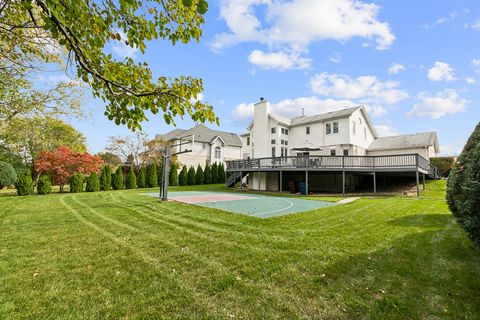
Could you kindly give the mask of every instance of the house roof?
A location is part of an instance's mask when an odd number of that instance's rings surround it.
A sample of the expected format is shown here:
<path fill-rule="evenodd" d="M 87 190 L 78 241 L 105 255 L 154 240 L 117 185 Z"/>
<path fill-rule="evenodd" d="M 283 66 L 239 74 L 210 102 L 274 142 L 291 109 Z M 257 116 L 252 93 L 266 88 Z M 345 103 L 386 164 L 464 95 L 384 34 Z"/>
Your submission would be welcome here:
<path fill-rule="evenodd" d="M 187 130 L 183 129 L 175 129 L 163 135 L 157 134 L 155 139 L 160 139 L 164 140 L 169 141 L 182 137 L 194 135 L 195 141 L 211 143 L 219 136 L 226 145 L 242 147 L 242 143 L 240 138 L 237 134 L 233 133 L 215 130 L 209 128 L 202 124 L 201 124 Z"/>
<path fill-rule="evenodd" d="M 437 136 L 435 132 L 425 132 L 422 133 L 403 135 L 385 137 L 381 137 L 374 140 L 368 148 L 369 151 L 380 150 L 386 150 L 405 149 L 412 148 L 429 146 L 433 145 L 438 153 L 439 149 Z"/>
<path fill-rule="evenodd" d="M 297 126 L 310 123 L 320 122 L 329 119 L 340 118 L 348 116 L 360 109 L 364 107 L 362 106 L 357 106 L 355 107 L 349 108 L 336 111 L 329 112 L 306 117 L 306 116 L 297 117 L 292 119 L 291 122 L 291 126 Z"/>

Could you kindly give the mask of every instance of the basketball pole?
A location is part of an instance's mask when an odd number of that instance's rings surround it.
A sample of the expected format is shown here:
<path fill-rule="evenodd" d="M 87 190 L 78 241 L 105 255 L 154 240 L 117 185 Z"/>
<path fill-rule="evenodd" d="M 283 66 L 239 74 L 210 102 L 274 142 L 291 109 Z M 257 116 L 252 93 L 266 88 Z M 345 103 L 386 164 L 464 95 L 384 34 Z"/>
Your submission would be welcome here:
<path fill-rule="evenodd" d="M 195 139 L 193 134 L 190 136 L 182 137 L 178 139 L 180 142 L 171 146 L 168 142 L 166 143 L 163 158 L 163 167 L 162 169 L 163 173 L 162 182 L 163 186 L 160 186 L 159 198 L 163 201 L 168 201 L 168 191 L 169 181 L 170 161 L 171 157 L 177 155 L 185 153 L 192 152 L 194 148 Z M 182 151 L 182 145 L 184 145 L 183 140 L 187 137 L 192 139 L 189 140 L 192 146 L 190 150 L 186 149 Z M 170 148 L 180 146 L 180 151 L 171 154 Z M 188 145 L 188 139 L 187 142 Z"/>

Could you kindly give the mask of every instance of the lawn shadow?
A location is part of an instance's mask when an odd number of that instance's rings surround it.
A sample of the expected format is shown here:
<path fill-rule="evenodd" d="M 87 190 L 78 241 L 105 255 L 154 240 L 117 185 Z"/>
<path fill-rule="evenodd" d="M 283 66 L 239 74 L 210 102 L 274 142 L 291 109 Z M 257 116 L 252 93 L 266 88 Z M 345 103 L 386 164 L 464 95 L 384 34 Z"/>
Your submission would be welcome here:
<path fill-rule="evenodd" d="M 375 252 L 352 256 L 329 265 L 311 284 L 318 288 L 310 288 L 311 293 L 326 290 L 335 293 L 334 302 L 348 319 L 372 318 L 377 319 L 392 319 L 455 318 L 476 319 L 480 313 L 480 263 L 480 254 L 458 227 L 412 234 L 393 241 L 393 246 Z M 449 215 L 432 215 L 440 219 L 448 224 Z M 409 225 L 408 221 L 400 222 Z"/>
<path fill-rule="evenodd" d="M 390 220 L 388 223 L 392 225 L 404 227 L 413 227 L 436 228 L 442 228 L 446 226 L 454 221 L 454 217 L 450 214 L 444 214 L 434 213 L 432 214 L 428 213 L 423 214 L 418 214 L 406 216 Z"/>

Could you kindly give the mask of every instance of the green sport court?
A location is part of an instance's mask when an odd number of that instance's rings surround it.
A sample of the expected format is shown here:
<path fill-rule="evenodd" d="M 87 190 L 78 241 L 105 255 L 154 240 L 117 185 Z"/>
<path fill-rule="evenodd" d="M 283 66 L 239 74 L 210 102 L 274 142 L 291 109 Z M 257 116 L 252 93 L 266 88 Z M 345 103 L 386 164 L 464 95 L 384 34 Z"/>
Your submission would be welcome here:
<path fill-rule="evenodd" d="M 260 218 L 269 218 L 313 210 L 335 205 L 335 203 L 313 200 L 308 200 L 291 197 L 282 197 L 253 194 L 245 194 L 222 192 L 198 191 L 186 191 L 182 192 L 169 192 L 169 199 L 180 202 L 218 209 L 230 212 L 243 214 Z M 158 194 L 149 193 L 148 196 L 158 197 Z"/>

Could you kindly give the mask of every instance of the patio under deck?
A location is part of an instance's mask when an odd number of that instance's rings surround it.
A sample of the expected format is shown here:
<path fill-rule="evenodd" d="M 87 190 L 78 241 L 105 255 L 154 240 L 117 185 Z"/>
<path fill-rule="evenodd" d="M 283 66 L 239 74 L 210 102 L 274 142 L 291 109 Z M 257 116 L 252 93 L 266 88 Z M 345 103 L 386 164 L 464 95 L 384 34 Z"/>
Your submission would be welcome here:
<path fill-rule="evenodd" d="M 438 178 L 437 173 L 437 169 L 431 165 L 429 161 L 418 154 L 400 154 L 398 155 L 372 156 L 316 156 L 310 155 L 279 157 L 273 157 L 239 160 L 227 161 L 226 171 L 230 174 L 226 180 L 226 186 L 236 185 L 237 180 L 242 178 L 245 174 L 255 172 L 278 172 L 280 181 L 280 191 L 282 191 L 282 184 L 283 172 L 305 172 L 306 193 L 308 194 L 308 184 L 309 172 L 323 172 L 342 173 L 342 194 L 345 194 L 345 173 L 364 173 L 373 175 L 373 192 L 377 193 L 376 182 L 376 173 L 381 172 L 404 173 L 408 172 L 415 173 L 417 189 L 417 196 L 420 192 L 420 174 L 422 174 L 423 185 L 425 186 L 425 176 L 427 175 L 434 179 Z"/>

